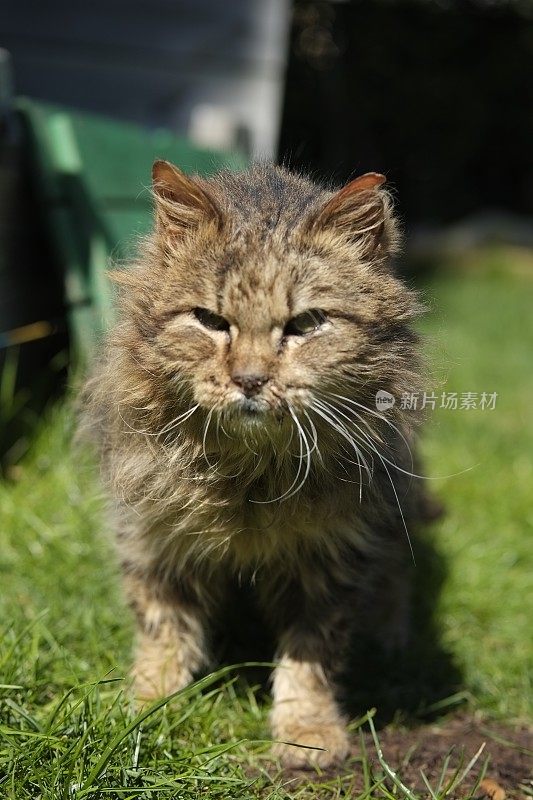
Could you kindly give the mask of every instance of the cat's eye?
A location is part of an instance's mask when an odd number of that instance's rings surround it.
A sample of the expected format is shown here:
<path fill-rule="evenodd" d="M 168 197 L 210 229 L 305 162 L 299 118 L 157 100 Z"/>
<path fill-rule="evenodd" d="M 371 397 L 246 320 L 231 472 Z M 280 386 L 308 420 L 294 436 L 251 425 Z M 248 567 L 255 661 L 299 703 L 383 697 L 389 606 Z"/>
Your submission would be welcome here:
<path fill-rule="evenodd" d="M 284 328 L 284 336 L 304 336 L 318 330 L 326 321 L 326 316 L 323 311 L 316 309 L 311 309 L 294 317 L 287 322 Z"/>
<path fill-rule="evenodd" d="M 230 326 L 227 320 L 221 316 L 204 308 L 197 307 L 193 309 L 193 313 L 197 320 L 207 329 L 218 331 L 229 331 Z"/>

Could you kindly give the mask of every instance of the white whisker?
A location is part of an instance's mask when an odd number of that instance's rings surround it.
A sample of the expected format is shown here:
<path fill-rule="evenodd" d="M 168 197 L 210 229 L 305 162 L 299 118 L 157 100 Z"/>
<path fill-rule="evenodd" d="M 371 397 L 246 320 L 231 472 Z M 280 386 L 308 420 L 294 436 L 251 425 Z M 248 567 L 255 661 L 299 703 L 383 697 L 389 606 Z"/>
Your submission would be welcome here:
<path fill-rule="evenodd" d="M 298 458 L 298 468 L 294 480 L 285 492 L 279 496 L 265 501 L 251 500 L 254 504 L 267 504 L 275 502 L 280 502 L 287 499 L 295 494 L 303 485 L 308 476 L 311 466 L 311 452 L 306 438 L 302 428 L 291 406 L 287 405 L 292 419 L 295 424 L 299 439 L 300 451 Z M 298 484 L 302 468 L 302 463 L 304 459 L 304 446 L 307 451 L 308 456 L 307 461 L 307 466 L 303 481 Z M 298 488 L 294 489 L 295 485 Z"/>
<path fill-rule="evenodd" d="M 360 448 L 357 445 L 354 435 L 339 417 L 339 411 L 329 403 L 315 399 L 315 405 L 318 405 L 322 411 L 329 415 L 334 421 L 338 427 L 336 429 L 340 432 L 343 437 L 354 449 L 357 455 L 358 460 L 360 458 L 370 480 L 372 479 L 374 468 L 372 455 L 369 453 L 372 462 L 371 467 L 369 467 Z"/>
<path fill-rule="evenodd" d="M 348 398 L 342 395 L 333 394 L 332 396 L 342 401 L 343 400 L 351 404 L 356 406 L 367 414 L 368 414 L 384 422 L 396 433 L 399 435 L 406 447 L 410 457 L 411 469 L 414 465 L 414 460 L 410 446 L 403 432 L 386 417 L 378 412 L 373 410 L 350 398 Z"/>
<path fill-rule="evenodd" d="M 362 487 L 363 483 L 362 472 L 362 466 L 364 466 L 370 482 L 371 478 L 370 470 L 364 456 L 347 429 L 331 413 L 321 402 L 318 406 L 319 401 L 315 400 L 313 403 L 312 408 L 316 414 L 322 418 L 326 422 L 348 442 L 354 450 L 356 457 L 356 462 L 351 462 L 356 465 L 359 471 L 359 490 L 360 502 L 362 499 Z"/>
<path fill-rule="evenodd" d="M 166 425 L 155 435 L 159 437 L 166 433 L 169 433 L 174 430 L 190 418 L 195 412 L 199 407 L 199 403 L 190 408 L 185 412 L 179 415 Z"/>
<path fill-rule="evenodd" d="M 383 457 L 376 447 L 376 443 L 352 420 L 345 414 L 337 409 L 338 412 L 353 425 L 354 425 L 380 460 L 389 480 L 395 499 L 406 535 L 413 561 L 416 564 L 412 543 L 396 488 L 386 462 L 390 463 L 397 468 L 397 465 L 393 464 Z M 354 413 L 360 420 L 360 415 Z M 330 410 L 331 413 L 331 405 Z"/>
<path fill-rule="evenodd" d="M 313 438 L 313 445 L 311 449 L 311 453 L 316 451 L 318 458 L 322 465 L 324 463 L 323 458 L 318 445 L 318 433 L 317 429 L 308 412 L 302 407 L 302 411 L 309 423 L 311 430 Z"/>
<path fill-rule="evenodd" d="M 207 457 L 206 444 L 209 426 L 215 409 L 211 409 L 208 414 L 205 421 L 202 442 L 202 452 L 205 460 L 208 465 L 211 469 L 216 470 L 216 465 L 212 464 Z"/>

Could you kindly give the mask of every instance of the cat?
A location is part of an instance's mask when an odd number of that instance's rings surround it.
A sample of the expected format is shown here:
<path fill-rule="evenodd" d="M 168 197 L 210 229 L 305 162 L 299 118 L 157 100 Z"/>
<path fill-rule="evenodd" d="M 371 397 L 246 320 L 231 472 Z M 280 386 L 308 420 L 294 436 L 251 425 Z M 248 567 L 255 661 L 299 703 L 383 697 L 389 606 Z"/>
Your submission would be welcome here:
<path fill-rule="evenodd" d="M 423 309 L 414 293 L 396 276 L 390 261 L 400 241 L 391 199 L 381 174 L 366 173 L 335 192 L 278 166 L 259 164 L 241 173 L 222 172 L 209 178 L 191 177 L 166 161 L 156 161 L 153 168 L 154 228 L 141 246 L 137 262 L 116 273 L 118 317 L 83 393 L 85 425 L 99 451 L 122 567 L 126 596 L 136 617 L 138 633 L 132 674 L 136 696 L 144 701 L 175 692 L 212 664 L 212 630 L 224 623 L 225 599 L 235 584 L 246 585 L 254 595 L 266 627 L 276 638 L 271 725 L 275 754 L 286 767 L 332 766 L 347 757 L 349 742 L 337 685 L 349 636 L 369 617 L 386 642 L 398 642 L 406 636 L 409 583 L 409 529 L 422 515 L 424 497 L 411 475 L 417 414 L 398 401 L 403 393 L 417 390 L 420 372 L 419 341 L 410 324 Z M 384 389 L 397 401 L 385 411 L 376 410 L 376 393 Z"/>

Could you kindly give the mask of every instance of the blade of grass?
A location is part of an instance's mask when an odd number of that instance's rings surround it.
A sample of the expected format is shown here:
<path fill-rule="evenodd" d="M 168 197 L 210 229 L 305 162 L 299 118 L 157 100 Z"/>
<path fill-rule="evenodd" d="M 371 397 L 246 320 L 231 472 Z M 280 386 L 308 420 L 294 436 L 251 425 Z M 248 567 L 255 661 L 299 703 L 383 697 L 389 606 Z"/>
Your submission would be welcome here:
<path fill-rule="evenodd" d="M 104 769 L 117 748 L 126 737 L 135 730 L 147 719 L 173 699 L 187 697 L 211 685 L 235 670 L 236 664 L 220 669 L 210 674 L 188 686 L 175 692 L 151 705 L 150 707 L 139 714 L 115 736 L 91 771 L 81 789 L 85 791 L 92 786 Z"/>
<path fill-rule="evenodd" d="M 404 785 L 395 772 L 388 764 L 385 760 L 372 718 L 370 717 L 368 721 L 376 750 L 379 762 L 386 774 L 392 781 L 395 786 L 401 791 L 408 800 L 418 800 L 417 796 L 410 791 L 408 787 Z"/>

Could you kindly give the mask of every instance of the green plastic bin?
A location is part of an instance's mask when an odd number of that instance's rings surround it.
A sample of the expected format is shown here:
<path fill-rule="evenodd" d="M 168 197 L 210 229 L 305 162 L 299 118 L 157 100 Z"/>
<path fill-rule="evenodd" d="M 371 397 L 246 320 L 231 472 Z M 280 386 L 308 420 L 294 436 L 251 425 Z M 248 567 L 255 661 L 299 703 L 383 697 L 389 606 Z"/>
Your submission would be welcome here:
<path fill-rule="evenodd" d="M 238 153 L 226 153 L 200 149 L 166 131 L 148 132 L 134 125 L 40 103 L 24 98 L 17 100 L 16 107 L 24 127 L 39 198 L 63 282 L 70 334 L 76 352 L 85 358 L 101 333 L 112 320 L 111 288 L 106 273 L 111 260 L 125 260 L 134 248 L 136 239 L 151 228 L 152 208 L 149 188 L 152 162 L 158 157 L 174 162 L 187 172 L 208 175 L 221 169 L 240 170 L 248 164 L 246 158 Z"/>

